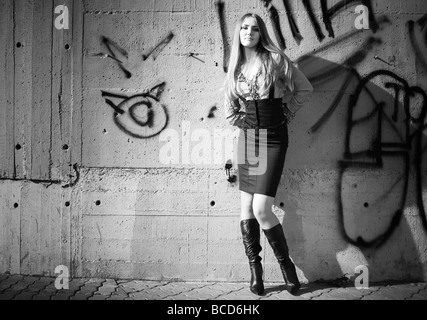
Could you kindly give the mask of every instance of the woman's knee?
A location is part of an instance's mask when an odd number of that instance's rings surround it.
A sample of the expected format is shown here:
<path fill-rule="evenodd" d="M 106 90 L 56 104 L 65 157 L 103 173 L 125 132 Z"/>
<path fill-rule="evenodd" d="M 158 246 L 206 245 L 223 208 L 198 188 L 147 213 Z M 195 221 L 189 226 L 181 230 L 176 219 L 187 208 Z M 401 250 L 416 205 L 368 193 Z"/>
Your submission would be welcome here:
<path fill-rule="evenodd" d="M 271 222 L 273 218 L 275 220 L 275 216 L 272 210 L 272 206 L 274 201 L 274 198 L 268 197 L 267 196 L 255 195 L 252 206 L 252 209 L 255 216 L 260 223 L 265 222 Z"/>
<path fill-rule="evenodd" d="M 262 208 L 253 208 L 253 213 L 257 220 L 261 223 L 269 220 L 269 212 L 266 210 Z"/>

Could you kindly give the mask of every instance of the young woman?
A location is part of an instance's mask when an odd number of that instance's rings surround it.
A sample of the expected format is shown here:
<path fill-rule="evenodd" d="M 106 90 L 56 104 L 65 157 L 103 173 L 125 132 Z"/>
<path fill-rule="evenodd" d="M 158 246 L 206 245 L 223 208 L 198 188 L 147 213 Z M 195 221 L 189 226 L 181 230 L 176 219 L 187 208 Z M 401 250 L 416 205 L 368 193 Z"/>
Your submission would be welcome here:
<path fill-rule="evenodd" d="M 253 293 L 261 295 L 264 290 L 260 252 L 260 225 L 278 261 L 289 292 L 295 294 L 300 287 L 295 267 L 289 256 L 288 247 L 282 227 L 272 208 L 283 169 L 288 142 L 287 124 L 296 112 L 307 99 L 313 88 L 303 73 L 296 68 L 285 54 L 275 46 L 269 36 L 264 22 L 258 15 L 249 13 L 241 17 L 236 26 L 228 70 L 225 83 L 225 115 L 230 124 L 242 128 L 238 145 L 238 165 L 239 187 L 241 194 L 241 231 L 246 254 L 249 259 L 251 274 L 250 288 Z M 287 103 L 293 106 L 293 110 L 288 107 Z"/>

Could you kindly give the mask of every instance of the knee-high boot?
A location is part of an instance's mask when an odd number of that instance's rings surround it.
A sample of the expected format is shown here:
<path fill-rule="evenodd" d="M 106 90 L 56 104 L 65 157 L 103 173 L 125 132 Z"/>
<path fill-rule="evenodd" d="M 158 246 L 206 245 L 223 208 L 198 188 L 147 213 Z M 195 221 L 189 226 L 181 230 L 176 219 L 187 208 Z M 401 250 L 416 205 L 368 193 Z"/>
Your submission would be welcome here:
<path fill-rule="evenodd" d="M 250 269 L 251 273 L 250 290 L 255 294 L 261 295 L 264 291 L 264 286 L 262 277 L 263 271 L 261 262 L 261 258 L 258 253 L 262 250 L 260 243 L 260 228 L 259 224 L 256 219 L 249 219 L 247 220 L 242 220 L 240 223 L 241 230 L 243 242 L 245 249 L 246 254 L 249 260 Z"/>
<path fill-rule="evenodd" d="M 295 266 L 289 256 L 289 252 L 286 240 L 281 224 L 279 224 L 274 227 L 267 230 L 263 230 L 265 235 L 267 238 L 270 245 L 271 246 L 280 266 L 282 274 L 287 285 L 288 290 L 291 294 L 295 294 L 299 289 L 301 285 L 298 279 Z"/>

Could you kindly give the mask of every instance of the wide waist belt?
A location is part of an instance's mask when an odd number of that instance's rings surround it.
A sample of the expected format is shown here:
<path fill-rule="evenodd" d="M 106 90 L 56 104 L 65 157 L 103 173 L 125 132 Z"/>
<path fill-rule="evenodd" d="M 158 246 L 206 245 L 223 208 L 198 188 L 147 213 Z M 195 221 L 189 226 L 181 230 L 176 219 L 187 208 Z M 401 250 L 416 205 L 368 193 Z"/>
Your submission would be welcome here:
<path fill-rule="evenodd" d="M 245 121 L 244 126 L 245 129 L 265 129 L 269 130 L 276 129 L 283 127 L 287 125 L 287 121 L 285 120 L 283 120 L 283 121 L 277 124 L 268 126 L 260 126 L 257 124 L 253 123 L 249 123 Z"/>

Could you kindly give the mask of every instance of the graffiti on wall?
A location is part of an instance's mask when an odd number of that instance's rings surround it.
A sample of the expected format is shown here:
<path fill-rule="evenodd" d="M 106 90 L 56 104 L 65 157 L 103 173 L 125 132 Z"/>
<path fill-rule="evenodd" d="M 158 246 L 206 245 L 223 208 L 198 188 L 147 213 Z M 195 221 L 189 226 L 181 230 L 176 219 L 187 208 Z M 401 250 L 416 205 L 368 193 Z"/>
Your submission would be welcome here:
<path fill-rule="evenodd" d="M 394 73 L 387 70 L 377 70 L 362 78 L 354 67 L 354 63 L 346 63 L 345 68 L 339 66 L 309 78 L 314 83 L 328 79 L 340 72 L 347 72 L 346 78 L 334 99 L 331 105 L 318 121 L 310 128 L 309 132 L 314 133 L 330 118 L 341 101 L 352 80 L 356 80 L 358 85 L 352 95 L 348 105 L 348 119 L 345 143 L 344 160 L 340 161 L 340 182 L 338 190 L 339 219 L 343 236 L 348 242 L 361 247 L 379 247 L 391 236 L 401 220 L 407 199 L 410 169 L 412 163 L 415 171 L 415 182 L 416 204 L 423 227 L 427 230 L 427 217 L 422 197 L 423 187 L 422 157 L 427 148 L 423 144 L 423 135 L 427 127 L 426 123 L 427 103 L 426 94 L 422 88 L 417 86 L 410 86 L 405 80 Z M 382 168 L 384 157 L 402 157 L 402 174 L 394 187 L 401 181 L 400 200 L 396 202 L 397 207 L 393 213 L 389 226 L 380 234 L 367 241 L 361 235 L 355 239 L 351 238 L 346 230 L 345 223 L 345 212 L 342 193 L 346 170 L 357 168 Z M 353 129 L 357 126 L 362 126 L 376 117 L 376 125 L 370 128 L 375 134 L 368 149 L 355 153 L 350 150 L 351 140 Z M 416 22 L 408 21 L 408 30 L 414 51 L 420 64 L 425 68 L 425 60 L 421 50 L 422 44 L 420 40 L 422 35 L 414 36 L 415 25 L 419 27 L 418 33 L 425 28 L 426 15 Z M 368 88 L 369 83 L 382 78 L 391 79 L 384 82 L 384 90 L 394 92 L 394 104 L 391 106 L 378 99 Z M 357 109 L 357 103 L 363 90 L 368 92 L 367 96 L 375 106 L 368 115 L 361 118 L 354 119 L 353 114 Z M 400 111 L 403 118 L 400 122 L 405 124 L 398 142 L 384 142 L 385 138 L 382 134 L 382 127 L 384 122 L 391 126 L 395 132 L 399 132 L 397 124 Z M 398 98 L 403 95 L 403 105 L 398 104 Z M 372 47 L 365 45 L 363 50 L 371 51 Z M 355 53 L 358 57 L 364 58 L 366 54 Z M 373 161 L 358 161 L 359 157 Z M 346 61 L 360 61 L 363 59 L 350 59 Z M 390 115 L 386 114 L 389 109 L 393 111 Z M 362 108 L 366 106 L 366 100 L 364 100 Z M 390 188 L 386 193 L 391 192 L 394 188 Z M 364 202 L 365 208 L 370 204 Z M 418 96 L 418 101 L 414 102 L 416 96 Z M 381 43 L 379 38 L 376 42 Z"/>
<path fill-rule="evenodd" d="M 426 212 L 422 197 L 423 187 L 422 156 L 425 149 L 423 145 L 423 132 L 426 128 L 425 124 L 427 108 L 427 102 L 426 95 L 422 88 L 415 86 L 411 87 L 405 80 L 394 73 L 387 70 L 377 70 L 362 78 L 354 67 L 354 63 L 347 63 L 345 68 L 339 67 L 335 70 L 329 70 L 330 75 L 340 71 L 347 72 L 345 80 L 327 111 L 310 129 L 311 133 L 315 133 L 334 112 L 342 99 L 352 80 L 356 80 L 358 84 L 349 101 L 347 110 L 348 118 L 345 142 L 344 160 L 339 161 L 338 215 L 342 233 L 345 240 L 354 245 L 361 247 L 378 247 L 385 243 L 393 233 L 401 220 L 407 199 L 411 164 L 413 164 L 415 172 L 415 182 L 416 204 L 423 227 L 427 230 L 427 223 Z M 390 188 L 384 187 L 385 191 L 381 198 L 383 199 L 400 186 L 399 198 L 394 201 L 395 209 L 387 209 L 392 211 L 389 225 L 377 235 L 367 240 L 363 236 L 351 237 L 347 231 L 345 222 L 346 212 L 344 204 L 343 187 L 346 181 L 346 172 L 356 169 L 366 170 L 368 168 L 383 168 L 384 160 L 391 157 L 401 159 L 402 171 L 401 176 Z M 353 153 L 351 149 L 353 130 L 364 126 L 366 134 L 373 132 L 373 136 L 369 137 L 371 143 L 366 150 L 359 150 Z M 368 87 L 371 82 L 378 83 L 377 79 L 384 79 L 384 92 L 391 90 L 394 94 L 394 104 L 390 105 L 381 100 L 377 99 L 376 94 L 370 91 Z M 397 134 L 398 141 L 389 142 L 382 134 L 384 123 L 391 127 L 391 132 L 404 131 Z M 362 117 L 354 117 L 354 113 L 359 109 L 366 108 L 367 98 L 375 107 Z M 314 77 L 313 82 L 327 79 L 328 73 L 324 72 Z M 358 104 L 362 90 L 368 92 L 362 104 Z M 419 60 L 424 66 L 424 61 L 419 53 L 415 50 Z M 356 53 L 356 57 L 364 58 L 366 54 Z M 403 105 L 399 105 L 398 98 L 403 96 Z M 418 104 L 410 102 L 418 95 Z M 418 46 L 415 42 L 411 36 L 412 46 Z M 364 46 L 364 50 L 369 51 L 373 48 Z M 360 61 L 364 59 L 350 59 L 349 61 Z M 370 203 L 364 202 L 364 208 L 368 207 Z M 409 31 L 412 32 L 411 26 L 415 24 L 409 24 Z M 375 123 L 370 127 L 366 124 Z M 401 124 L 405 124 L 402 131 Z M 376 40 L 379 44 L 381 40 Z M 354 184 L 356 189 L 358 184 Z"/>
<path fill-rule="evenodd" d="M 338 216 L 343 238 L 350 243 L 360 247 L 379 247 L 391 236 L 401 220 L 407 200 L 411 168 L 415 173 L 415 201 L 423 226 L 427 231 L 427 217 L 422 196 L 423 180 L 422 157 L 427 148 L 422 142 L 427 128 L 426 122 L 427 104 L 425 89 L 418 86 L 410 86 L 408 82 L 395 73 L 387 70 L 376 70 L 363 77 L 358 73 L 357 68 L 367 58 L 369 53 L 379 48 L 383 43 L 382 39 L 375 35 L 377 31 L 391 24 L 387 16 L 375 17 L 370 0 L 343 0 L 328 8 L 326 0 L 320 1 L 324 26 L 331 41 L 316 49 L 317 53 L 331 49 L 339 44 L 354 43 L 354 37 L 361 35 L 362 30 L 353 30 L 337 38 L 331 22 L 340 13 L 359 3 L 367 8 L 369 24 L 371 33 L 356 50 L 345 57 L 341 57 L 339 64 L 325 62 L 314 74 L 306 74 L 315 87 L 333 80 L 340 75 L 344 75 L 344 79 L 331 104 L 320 118 L 311 127 L 308 133 L 315 134 L 324 126 L 342 103 L 346 92 L 355 82 L 356 86 L 347 105 L 347 130 L 345 136 L 344 160 L 339 161 Z M 377 235 L 368 240 L 362 236 L 351 237 L 346 229 L 345 223 L 346 209 L 344 205 L 343 187 L 351 170 L 365 170 L 371 168 L 382 169 L 388 158 L 400 158 L 402 170 L 398 180 L 393 183 L 391 187 L 384 187 L 383 199 L 397 188 L 399 197 L 387 210 L 391 210 L 389 225 Z M 427 73 L 427 27 L 427 14 L 417 21 L 408 21 L 407 28 L 410 41 L 419 64 Z M 279 15 L 271 0 L 260 0 L 268 15 L 277 43 L 281 49 L 286 50 L 285 38 L 281 30 L 281 23 Z M 284 7 L 293 38 L 298 45 L 304 39 L 300 32 L 290 4 L 287 0 L 283 0 Z M 314 13 L 311 0 L 303 0 L 302 3 L 319 42 L 326 38 Z M 321 65 L 320 60 L 312 55 L 306 55 L 295 60 L 301 69 L 310 64 Z M 365 140 L 370 141 L 364 150 L 352 150 L 352 145 L 364 144 Z M 397 141 L 390 141 L 388 136 L 383 134 L 385 122 L 391 135 Z M 371 90 L 372 82 L 384 81 L 383 87 Z M 392 67 L 394 61 L 375 56 L 375 58 Z M 226 31 L 221 30 L 224 48 L 228 39 L 224 36 Z M 367 113 L 367 100 L 374 106 Z M 364 207 L 369 207 L 369 203 L 362 200 Z M 228 57 L 224 57 L 224 72 L 226 64 Z M 221 28 L 224 28 L 224 21 L 220 19 Z M 354 196 L 361 198 L 365 195 L 361 193 Z M 387 97 L 388 103 L 383 98 L 384 93 Z M 224 16 L 224 7 L 222 3 L 221 9 Z M 398 101 L 403 99 L 403 104 Z"/>
<path fill-rule="evenodd" d="M 124 67 L 124 59 L 128 59 L 129 57 L 127 51 L 121 47 L 115 42 L 109 38 L 104 36 L 102 36 L 101 40 L 103 45 L 106 47 L 109 53 L 108 54 L 104 53 L 99 53 L 95 55 L 108 58 L 110 58 L 117 62 L 117 63 L 120 68 L 124 73 L 127 79 L 132 77 L 132 73 Z"/>
<path fill-rule="evenodd" d="M 151 56 L 153 60 L 157 60 L 156 59 L 161 52 L 166 46 L 166 45 L 170 43 L 174 36 L 173 32 L 169 32 L 167 36 L 163 39 L 146 54 L 144 54 L 143 53 L 142 58 L 144 62 L 149 57 Z"/>
<path fill-rule="evenodd" d="M 160 97 L 165 87 L 165 82 L 163 82 L 143 93 L 130 96 L 102 91 L 102 95 L 105 99 L 106 103 L 114 110 L 113 115 L 113 121 L 123 132 L 135 138 L 150 138 L 160 134 L 163 129 L 167 126 L 168 120 L 168 115 L 166 107 L 160 103 Z M 117 104 L 111 100 L 111 98 L 121 101 Z"/>
<path fill-rule="evenodd" d="M 222 36 L 223 52 L 223 68 L 224 72 L 227 72 L 228 64 L 230 53 L 230 48 L 229 44 L 227 40 L 228 34 L 227 36 L 227 31 L 225 17 L 225 5 L 223 1 L 219 0 L 220 1 L 215 2 L 216 9 L 218 16 L 220 28 L 221 36 Z"/>
<path fill-rule="evenodd" d="M 421 88 L 416 86 L 412 87 L 402 78 L 387 70 L 376 70 L 360 80 L 355 90 L 350 97 L 347 111 L 348 115 L 347 130 L 345 137 L 345 145 L 344 160 L 339 161 L 340 168 L 338 193 L 339 217 L 340 223 L 344 237 L 348 242 L 361 247 L 377 247 L 381 245 L 391 236 L 401 220 L 407 199 L 411 164 L 414 166 L 416 203 L 423 227 L 427 230 L 427 222 L 426 213 L 422 197 L 422 160 L 423 148 L 422 144 L 427 110 L 427 95 Z M 390 224 L 379 234 L 373 237 L 369 241 L 360 236 L 355 239 L 351 238 L 346 230 L 344 221 L 345 217 L 343 189 L 346 182 L 346 171 L 357 169 L 365 170 L 383 168 L 385 161 L 391 158 L 400 160 L 401 171 L 397 180 L 390 186 L 383 186 L 384 192 L 380 198 L 384 199 L 393 193 L 393 199 L 392 204 L 387 206 L 388 210 L 392 210 Z M 384 83 L 384 92 L 388 89 L 394 92 L 394 103 L 387 103 L 369 89 L 369 84 L 374 81 Z M 352 151 L 352 145 L 356 145 L 353 140 L 353 136 L 361 132 L 362 128 L 372 135 L 366 138 L 367 145 Z M 366 114 L 366 109 L 369 101 L 373 107 Z M 360 98 L 363 90 L 366 93 L 362 103 Z M 399 97 L 403 97 L 403 104 L 399 104 Z M 386 130 L 390 133 L 386 136 L 382 133 Z M 368 207 L 369 203 L 365 201 L 364 206 Z M 381 195 L 381 189 L 376 192 Z M 413 103 L 412 99 L 418 103 Z M 356 183 L 354 188 L 358 187 Z"/>
<path fill-rule="evenodd" d="M 166 107 L 160 103 L 160 97 L 165 87 L 165 82 L 162 82 L 143 93 L 130 96 L 105 91 L 101 91 L 102 96 L 107 104 L 114 110 L 113 115 L 113 121 L 121 131 L 135 138 L 142 139 L 153 137 L 161 133 L 168 123 L 168 115 Z M 129 58 L 127 51 L 108 37 L 102 36 L 101 39 L 102 44 L 107 48 L 108 53 L 99 53 L 92 55 L 114 60 L 128 79 L 132 77 L 132 74 L 125 66 L 123 62 Z M 166 46 L 170 43 L 174 36 L 173 32 L 170 31 L 162 40 L 145 54 L 142 54 L 142 60 L 145 61 L 150 57 L 155 60 Z M 111 99 L 119 100 L 115 104 Z"/>

